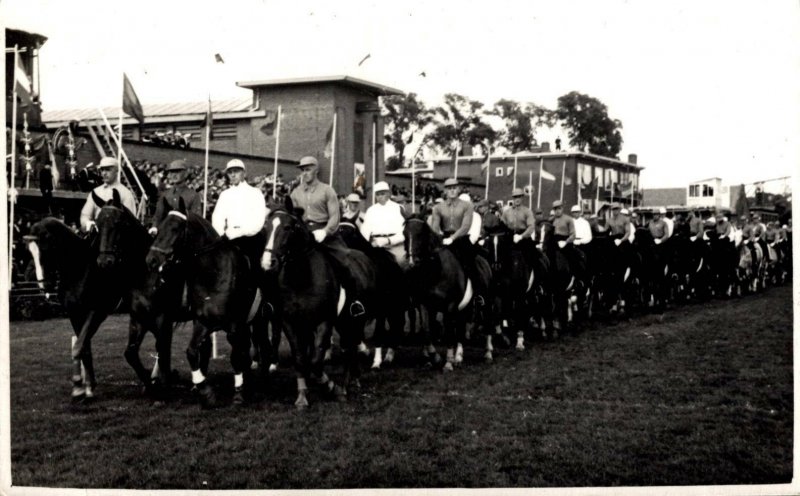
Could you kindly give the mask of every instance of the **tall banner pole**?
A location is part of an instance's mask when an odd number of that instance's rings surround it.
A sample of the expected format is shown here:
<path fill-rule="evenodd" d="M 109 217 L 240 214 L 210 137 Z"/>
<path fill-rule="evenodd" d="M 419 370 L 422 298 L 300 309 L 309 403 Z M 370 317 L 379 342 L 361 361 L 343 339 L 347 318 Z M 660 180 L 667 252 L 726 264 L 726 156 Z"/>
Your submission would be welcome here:
<path fill-rule="evenodd" d="M 515 154 L 514 159 L 513 180 L 513 184 L 512 189 L 517 187 L 517 172 L 518 162 L 518 158 Z"/>
<path fill-rule="evenodd" d="M 491 171 L 491 155 L 490 151 L 487 155 L 486 179 L 485 192 L 485 198 L 488 202 L 489 194 L 490 179 Z"/>
<path fill-rule="evenodd" d="M 209 158 L 209 145 L 211 130 L 211 122 L 209 122 L 208 116 L 211 115 L 211 107 L 210 92 L 208 98 L 208 104 L 206 121 L 205 140 L 204 178 L 203 201 L 203 217 L 207 219 L 208 180 Z"/>
<path fill-rule="evenodd" d="M 540 158 L 540 167 L 538 183 L 537 202 L 537 208 L 540 208 L 541 204 L 541 194 L 542 184 L 543 162 L 543 158 L 544 157 Z"/>
<path fill-rule="evenodd" d="M 533 169 L 529 170 L 529 185 L 528 183 L 529 191 L 529 208 L 532 209 L 532 198 L 533 194 L 532 181 L 532 170 Z"/>
<path fill-rule="evenodd" d="M 17 161 L 16 152 L 16 133 L 17 111 L 17 102 L 16 79 L 14 75 L 12 81 L 12 120 L 11 143 L 11 163 L 10 167 L 9 202 L 9 238 L 8 255 L 9 287 L 13 281 L 13 262 L 12 255 L 13 251 L 14 227 L 15 221 L 14 214 L 14 210 L 16 199 L 15 190 L 15 173 Z M 14 73 L 15 74 L 19 63 L 18 58 L 18 45 L 14 45 Z"/>
<path fill-rule="evenodd" d="M 332 148 L 330 165 L 329 182 L 329 186 L 333 187 L 334 172 L 335 162 L 336 147 L 337 119 L 337 113 L 335 108 L 334 111 L 332 131 L 332 138 L 331 136 L 332 144 Z"/>
<path fill-rule="evenodd" d="M 459 147 L 460 143 L 456 143 L 455 153 L 454 174 L 454 178 L 458 180 L 458 167 L 459 151 Z"/>
<path fill-rule="evenodd" d="M 282 107 L 280 104 L 278 108 L 277 119 L 276 139 L 275 146 L 274 168 L 273 175 L 273 186 L 272 197 L 274 201 L 276 199 L 276 195 L 278 172 L 279 142 L 280 144 L 280 127 L 281 121 Z"/>
<path fill-rule="evenodd" d="M 563 203 L 564 190 L 565 180 L 565 172 L 566 160 L 564 160 L 562 164 L 562 173 L 561 182 L 560 199 Z"/>
<path fill-rule="evenodd" d="M 376 175 L 377 171 L 376 164 L 377 156 L 376 152 L 377 126 L 377 122 L 373 118 L 372 135 L 372 189 L 371 187 L 372 193 L 372 204 L 375 204 L 376 201 L 375 196 L 375 191 Z"/>
<path fill-rule="evenodd" d="M 121 183 L 122 175 L 122 149 L 123 127 L 123 112 L 124 102 L 125 88 L 123 83 L 123 88 L 121 104 L 119 111 L 118 122 L 119 131 L 118 148 L 117 158 L 118 160 L 118 179 Z M 113 128 L 109 131 L 113 134 Z"/>
<path fill-rule="evenodd" d="M 412 213 L 415 213 L 416 200 L 415 169 L 415 161 L 416 155 L 412 157 L 411 172 L 411 193 Z"/>

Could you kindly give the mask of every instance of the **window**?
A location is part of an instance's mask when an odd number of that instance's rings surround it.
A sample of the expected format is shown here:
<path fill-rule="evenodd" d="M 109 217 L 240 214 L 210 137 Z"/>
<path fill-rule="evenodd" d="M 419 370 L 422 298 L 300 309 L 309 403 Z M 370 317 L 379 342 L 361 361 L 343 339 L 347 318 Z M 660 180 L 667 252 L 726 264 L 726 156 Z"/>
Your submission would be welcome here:
<path fill-rule="evenodd" d="M 213 123 L 213 140 L 228 139 L 236 139 L 237 135 L 237 127 L 235 122 L 233 123 Z"/>
<path fill-rule="evenodd" d="M 702 190 L 702 196 L 705 197 L 713 197 L 714 195 L 714 191 L 713 187 L 708 185 L 704 184 Z"/>
<path fill-rule="evenodd" d="M 196 125 L 183 125 L 175 127 L 175 131 L 180 133 L 185 136 L 187 134 L 191 134 L 190 141 L 200 141 L 201 137 L 205 137 L 205 128 L 201 128 Z"/>
<path fill-rule="evenodd" d="M 594 177 L 597 178 L 598 186 L 599 188 L 603 188 L 604 183 L 603 178 L 604 180 L 604 171 L 605 170 L 600 167 L 594 167 Z"/>
<path fill-rule="evenodd" d="M 504 171 L 502 167 L 497 167 L 495 173 L 496 177 L 501 177 L 504 175 Z"/>
<path fill-rule="evenodd" d="M 689 197 L 699 197 L 699 185 L 690 185 L 689 188 Z"/>
<path fill-rule="evenodd" d="M 508 166 L 506 169 L 506 176 L 512 176 L 514 171 L 514 167 L 512 166 Z"/>
<path fill-rule="evenodd" d="M 592 180 L 592 168 L 590 165 L 579 163 L 578 166 L 578 175 L 580 179 L 582 187 L 590 184 Z"/>
<path fill-rule="evenodd" d="M 354 161 L 357 163 L 364 163 L 364 124 L 361 122 L 354 122 L 354 145 L 353 149 L 354 155 Z"/>

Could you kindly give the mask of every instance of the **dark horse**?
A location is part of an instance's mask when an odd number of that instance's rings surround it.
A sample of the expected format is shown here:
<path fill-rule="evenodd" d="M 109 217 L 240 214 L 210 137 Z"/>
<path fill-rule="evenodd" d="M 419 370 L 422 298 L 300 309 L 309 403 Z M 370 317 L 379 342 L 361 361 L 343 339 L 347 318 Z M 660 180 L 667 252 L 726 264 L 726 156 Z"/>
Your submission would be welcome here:
<path fill-rule="evenodd" d="M 200 394 L 201 406 L 206 407 L 216 406 L 216 396 L 203 371 L 203 349 L 212 331 L 224 330 L 231 345 L 231 364 L 234 370 L 235 402 L 245 401 L 249 381 L 245 377 L 251 366 L 250 347 L 250 321 L 262 318 L 258 268 L 250 266 L 246 256 L 228 240 L 220 237 L 208 221 L 196 214 L 172 210 L 158 228 L 158 233 L 145 260 L 152 270 L 162 270 L 171 263 L 179 263 L 183 266 L 188 302 L 195 323 L 187 354 L 192 373 L 192 381 Z M 266 335 L 264 325 L 253 325 L 257 333 Z M 268 341 L 263 339 L 264 346 L 269 346 Z"/>
<path fill-rule="evenodd" d="M 109 276 L 120 282 L 130 298 L 130 317 L 128 343 L 125 352 L 125 357 L 149 393 L 159 393 L 159 385 L 171 383 L 171 351 L 173 327 L 174 322 L 189 320 L 188 310 L 182 299 L 185 278 L 176 267 L 170 267 L 167 274 L 163 270 L 151 270 L 144 261 L 153 241 L 145 228 L 131 212 L 121 206 L 119 195 L 114 191 L 112 199 L 106 202 L 95 196 L 93 201 L 102 208 L 96 220 L 99 242 L 98 267 Z M 152 332 L 155 338 L 158 359 L 150 376 L 144 367 L 138 353 L 147 331 Z M 207 369 L 211 342 L 205 342 L 203 371 Z"/>
<path fill-rule="evenodd" d="M 40 287 L 48 292 L 51 282 L 58 280 L 58 296 L 66 311 L 76 336 L 72 348 L 73 372 L 72 399 L 76 400 L 93 398 L 96 383 L 91 346 L 91 340 L 101 324 L 119 305 L 125 292 L 123 283 L 100 270 L 96 262 L 98 253 L 97 246 L 80 237 L 61 221 L 48 217 L 31 226 L 30 234 L 24 237 L 33 258 Z M 82 377 L 81 365 L 86 377 Z"/>
<path fill-rule="evenodd" d="M 583 291 L 578 291 L 579 285 L 576 277 L 567 257 L 558 247 L 554 232 L 553 223 L 545 221 L 537 226 L 540 231 L 540 249 L 548 259 L 549 265 L 549 282 L 552 298 L 552 308 L 555 316 L 553 320 L 554 328 L 554 335 L 559 329 L 565 329 L 573 323 L 576 309 L 581 305 L 588 302 Z"/>
<path fill-rule="evenodd" d="M 514 233 L 501 223 L 487 230 L 484 246 L 492 271 L 492 284 L 495 297 L 496 334 L 501 334 L 505 331 L 516 331 L 516 350 L 524 350 L 524 332 L 533 316 L 537 322 L 541 318 L 552 320 L 552 312 L 548 312 L 550 305 L 541 305 L 542 301 L 546 300 L 549 290 L 544 283 L 545 274 L 541 270 L 537 272 L 527 260 L 523 250 L 530 250 L 532 256 L 541 256 L 531 240 L 522 240 L 515 244 L 513 240 Z M 487 360 L 491 356 L 487 351 Z"/>
<path fill-rule="evenodd" d="M 374 265 L 376 273 L 376 286 L 377 294 L 375 310 L 375 329 L 373 335 L 373 341 L 375 345 L 375 352 L 372 368 L 378 369 L 383 362 L 389 363 L 393 360 L 394 350 L 399 344 L 400 339 L 404 332 L 405 316 L 410 307 L 410 298 L 403 271 L 392 253 L 386 249 L 374 247 L 363 237 L 358 229 L 354 224 L 347 222 L 340 222 L 337 232 L 349 248 L 361 251 L 367 256 Z M 383 348 L 387 349 L 384 360 L 382 353 Z M 388 332 L 385 326 L 387 322 L 389 327 Z"/>
<path fill-rule="evenodd" d="M 359 377 L 359 366 L 356 358 L 357 346 L 363 340 L 365 322 L 374 316 L 375 300 L 375 272 L 367 256 L 354 250 L 350 256 L 354 277 L 362 277 L 365 290 L 361 299 L 366 311 L 363 315 L 353 316 L 346 309 L 347 294 L 337 278 L 334 262 L 327 253 L 324 245 L 316 243 L 310 231 L 302 219 L 302 210 L 294 209 L 291 199 L 287 195 L 284 207 L 275 209 L 269 216 L 264 230 L 267 241 L 261 263 L 263 270 L 275 272 L 277 279 L 277 298 L 283 331 L 290 345 L 294 360 L 298 394 L 295 403 L 296 408 L 308 408 L 307 381 L 314 377 L 329 393 L 334 392 L 341 400 L 346 397 L 351 376 Z M 339 334 L 344 357 L 344 377 L 340 384 L 335 384 L 324 371 L 324 355 L 329 346 L 334 325 Z"/>
<path fill-rule="evenodd" d="M 669 266 L 670 254 L 669 250 L 670 246 L 669 240 L 656 242 L 649 229 L 644 227 L 636 229 L 635 239 L 633 245 L 641 259 L 640 302 L 661 311 L 665 308 L 669 295 L 669 281 L 670 271 Z"/>
<path fill-rule="evenodd" d="M 446 370 L 452 370 L 454 365 L 463 361 L 463 341 L 465 337 L 466 314 L 465 309 L 473 302 L 473 291 L 472 286 L 454 253 L 442 246 L 442 240 L 419 214 L 407 219 L 404 230 L 406 252 L 409 264 L 407 275 L 409 287 L 415 288 L 413 297 L 421 308 L 423 330 L 428 334 L 428 341 L 424 353 L 433 355 L 434 360 L 438 357 L 430 336 L 431 325 L 438 312 L 443 313 L 444 335 L 444 343 L 447 349 L 447 358 L 444 366 Z M 483 278 L 482 287 L 489 287 L 491 279 L 491 268 L 483 257 L 476 257 L 479 270 Z M 487 353 L 491 351 L 491 341 L 487 338 Z"/>

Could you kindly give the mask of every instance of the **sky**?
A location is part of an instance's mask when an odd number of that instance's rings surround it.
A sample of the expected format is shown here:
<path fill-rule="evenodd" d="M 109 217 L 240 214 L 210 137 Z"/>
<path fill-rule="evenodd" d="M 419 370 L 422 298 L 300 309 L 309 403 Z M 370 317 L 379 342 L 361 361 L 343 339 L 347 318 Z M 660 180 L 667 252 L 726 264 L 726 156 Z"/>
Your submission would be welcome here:
<path fill-rule="evenodd" d="M 790 0 L 724 2 L 720 1 L 566 0 L 432 2 L 412 0 L 391 3 L 374 1 L 325 2 L 244 0 L 227 2 L 163 1 L 110 2 L 106 0 L 0 0 L 0 17 L 7 26 L 37 32 L 49 37 L 41 52 L 41 93 L 45 110 L 118 105 L 121 97 L 121 73 L 126 71 L 143 103 L 203 101 L 210 92 L 212 100 L 250 96 L 250 91 L 236 87 L 236 81 L 326 75 L 350 75 L 418 94 L 429 105 L 440 104 L 445 93 L 459 93 L 491 105 L 501 97 L 556 108 L 558 97 L 573 90 L 593 96 L 607 105 L 610 117 L 621 120 L 624 145 L 619 158 L 637 153 L 643 188 L 684 186 L 692 181 L 717 176 L 727 185 L 795 175 L 800 159 L 800 4 Z M 538 141 L 568 140 L 561 130 L 541 130 Z M 225 64 L 214 62 L 214 53 L 222 54 Z"/>

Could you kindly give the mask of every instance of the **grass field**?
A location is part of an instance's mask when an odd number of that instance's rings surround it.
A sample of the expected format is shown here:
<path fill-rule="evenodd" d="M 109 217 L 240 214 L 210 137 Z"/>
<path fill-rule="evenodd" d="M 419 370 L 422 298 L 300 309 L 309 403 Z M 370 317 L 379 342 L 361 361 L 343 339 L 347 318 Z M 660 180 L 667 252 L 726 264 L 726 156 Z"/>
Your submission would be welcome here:
<path fill-rule="evenodd" d="M 128 318 L 116 315 L 104 325 L 94 343 L 99 398 L 91 405 L 70 405 L 69 329 L 66 320 L 11 323 L 11 384 L 12 484 L 26 486 L 168 488 L 524 487 L 785 483 L 792 478 L 793 388 L 791 287 L 782 287 L 742 299 L 675 308 L 662 315 L 644 315 L 616 325 L 593 324 L 576 335 L 548 343 L 534 343 L 527 351 L 498 350 L 496 364 L 482 365 L 480 348 L 467 348 L 466 365 L 449 375 L 424 368 L 417 348 L 402 348 L 395 363 L 385 370 L 365 373 L 360 391 L 343 404 L 311 396 L 312 406 L 306 413 L 293 410 L 294 379 L 287 365 L 278 371 L 263 402 L 202 412 L 184 386 L 176 389 L 174 401 L 156 404 L 144 397 L 123 357 Z M 232 395 L 232 379 L 227 359 L 213 361 L 210 376 L 223 395 Z M 188 371 L 183 350 L 188 340 L 188 326 L 177 333 L 174 346 L 175 366 L 187 382 Z M 150 338 L 143 349 L 153 350 Z"/>

